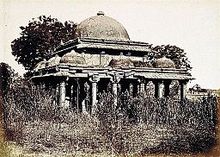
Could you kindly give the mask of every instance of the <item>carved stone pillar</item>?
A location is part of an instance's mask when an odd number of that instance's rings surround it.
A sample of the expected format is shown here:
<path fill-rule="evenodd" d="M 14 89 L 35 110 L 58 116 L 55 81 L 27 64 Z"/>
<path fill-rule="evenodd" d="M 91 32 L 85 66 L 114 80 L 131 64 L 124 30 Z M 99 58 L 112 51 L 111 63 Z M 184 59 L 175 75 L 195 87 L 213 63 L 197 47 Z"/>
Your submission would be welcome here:
<path fill-rule="evenodd" d="M 117 84 L 117 94 L 118 96 L 121 92 L 122 94 L 122 86 L 119 82 L 115 83 Z"/>
<path fill-rule="evenodd" d="M 59 105 L 60 101 L 59 103 L 60 99 L 59 101 L 60 97 L 59 90 L 59 83 L 57 83 L 56 86 L 56 103 L 54 104 Z"/>
<path fill-rule="evenodd" d="M 134 86 L 131 82 L 129 85 L 129 90 L 130 96 L 133 96 L 134 88 Z"/>
<path fill-rule="evenodd" d="M 140 83 L 140 93 L 144 93 L 145 91 L 145 84 L 144 83 Z"/>
<path fill-rule="evenodd" d="M 162 98 L 164 94 L 164 85 L 162 81 L 160 80 L 156 81 L 154 81 L 155 87 L 155 97 L 158 98 Z"/>
<path fill-rule="evenodd" d="M 74 97 L 74 92 L 75 88 L 74 90 L 74 85 L 71 85 L 70 90 L 70 97 L 71 107 L 73 108 L 75 104 L 73 103 L 75 103 L 74 100 L 75 100 Z"/>
<path fill-rule="evenodd" d="M 92 83 L 92 113 L 96 107 L 97 97 L 97 82 L 95 81 L 93 82 Z"/>
<path fill-rule="evenodd" d="M 91 92 L 92 96 L 91 98 L 92 100 L 91 112 L 93 115 L 95 108 L 96 110 L 97 96 L 97 90 L 98 92 L 97 88 L 97 84 L 100 79 L 99 80 L 99 76 L 98 78 L 95 74 L 90 80 L 92 84 L 92 94 Z"/>
<path fill-rule="evenodd" d="M 135 95 L 136 97 L 139 93 L 140 95 L 140 84 L 138 83 L 136 83 L 136 91 Z"/>
<path fill-rule="evenodd" d="M 115 96 L 117 96 L 118 92 L 118 83 L 114 82 L 112 84 L 112 94 Z"/>
<path fill-rule="evenodd" d="M 180 89 L 180 99 L 183 100 L 186 98 L 187 86 L 187 81 L 179 81 Z"/>
<path fill-rule="evenodd" d="M 89 93 L 90 87 L 88 83 L 89 82 L 85 82 L 84 87 L 84 92 L 86 93 L 86 97 L 82 103 L 82 111 L 83 113 L 87 113 L 89 104 L 90 102 L 89 98 L 90 92 Z"/>
<path fill-rule="evenodd" d="M 155 87 L 155 83 L 154 85 L 153 80 L 152 82 L 151 80 L 147 82 L 146 85 L 146 91 L 148 95 L 153 96 L 155 95 L 155 90 L 156 92 Z"/>
<path fill-rule="evenodd" d="M 80 85 L 79 78 L 76 78 L 76 111 L 79 112 L 80 110 Z"/>
<path fill-rule="evenodd" d="M 112 85 L 112 93 L 114 97 L 114 105 L 117 106 L 117 100 L 118 92 L 118 88 L 120 91 L 119 87 L 120 88 L 119 84 L 120 78 L 116 76 L 113 76 L 115 77 L 111 79 Z"/>
<path fill-rule="evenodd" d="M 60 88 L 59 92 L 59 96 L 60 94 L 59 99 L 59 105 L 62 107 L 66 107 L 65 102 L 66 97 L 66 93 L 65 84 L 66 86 L 65 81 L 61 81 L 63 82 L 60 82 L 60 86 L 59 90 Z"/>
<path fill-rule="evenodd" d="M 158 98 L 162 98 L 164 95 L 164 86 L 163 82 L 159 82 L 159 86 L 158 84 L 159 88 L 159 92 L 158 95 L 159 93 Z"/>
<path fill-rule="evenodd" d="M 139 84 L 139 93 L 144 93 L 145 92 L 145 88 L 146 80 L 144 78 L 140 78 L 142 79 L 138 80 Z"/>
<path fill-rule="evenodd" d="M 85 98 L 82 102 L 82 113 L 87 113 L 86 106 L 86 102 Z"/>

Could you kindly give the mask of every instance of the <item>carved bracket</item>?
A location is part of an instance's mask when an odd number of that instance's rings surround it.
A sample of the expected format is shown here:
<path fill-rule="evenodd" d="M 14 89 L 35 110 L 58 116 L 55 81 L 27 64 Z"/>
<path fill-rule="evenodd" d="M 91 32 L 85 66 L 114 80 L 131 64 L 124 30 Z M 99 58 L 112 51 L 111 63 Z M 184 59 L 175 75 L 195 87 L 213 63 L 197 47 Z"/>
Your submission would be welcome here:
<path fill-rule="evenodd" d="M 100 76 L 99 78 L 98 74 L 93 74 L 95 75 L 91 75 L 93 76 L 89 78 L 89 81 L 92 82 L 96 82 L 100 81 Z"/>

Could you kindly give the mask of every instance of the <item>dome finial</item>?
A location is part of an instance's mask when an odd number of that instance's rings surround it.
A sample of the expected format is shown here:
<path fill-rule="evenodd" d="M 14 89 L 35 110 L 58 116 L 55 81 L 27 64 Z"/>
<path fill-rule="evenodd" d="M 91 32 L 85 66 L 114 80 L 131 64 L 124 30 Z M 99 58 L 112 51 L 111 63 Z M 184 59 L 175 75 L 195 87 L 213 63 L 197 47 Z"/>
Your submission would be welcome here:
<path fill-rule="evenodd" d="M 97 15 L 99 16 L 102 15 L 104 16 L 105 15 L 103 11 L 98 11 Z"/>

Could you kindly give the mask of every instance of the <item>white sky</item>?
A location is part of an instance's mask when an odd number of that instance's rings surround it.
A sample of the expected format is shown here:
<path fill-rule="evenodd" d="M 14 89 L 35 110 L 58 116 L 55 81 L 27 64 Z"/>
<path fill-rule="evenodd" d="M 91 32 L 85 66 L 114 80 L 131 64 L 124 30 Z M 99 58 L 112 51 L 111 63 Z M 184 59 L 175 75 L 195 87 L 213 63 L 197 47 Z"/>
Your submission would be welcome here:
<path fill-rule="evenodd" d="M 197 83 L 206 88 L 220 88 L 220 0 L 190 0 L 186 1 L 180 0 L 141 0 L 113 0 L 110 1 L 104 0 L 25 0 L 0 0 L 0 19 L 1 23 L 0 30 L 0 62 L 6 62 L 18 72 L 23 73 L 24 71 L 21 65 L 18 65 L 11 53 L 11 41 L 18 37 L 20 32 L 19 26 L 26 26 L 33 17 L 37 17 L 41 15 L 45 15 L 55 17 L 62 21 L 70 20 L 79 23 L 86 18 L 96 15 L 97 11 L 102 10 L 107 15 L 114 18 L 124 25 L 130 36 L 131 40 L 147 42 L 156 45 L 169 44 L 178 46 L 184 49 L 193 67 L 192 74 L 196 79 L 190 85 Z"/>

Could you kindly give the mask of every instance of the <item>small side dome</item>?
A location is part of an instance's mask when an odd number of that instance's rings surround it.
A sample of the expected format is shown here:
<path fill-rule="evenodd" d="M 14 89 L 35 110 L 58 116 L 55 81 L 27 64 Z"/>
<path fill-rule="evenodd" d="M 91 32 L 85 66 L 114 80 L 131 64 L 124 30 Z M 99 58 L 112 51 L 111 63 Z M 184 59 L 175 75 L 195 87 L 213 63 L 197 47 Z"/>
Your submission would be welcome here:
<path fill-rule="evenodd" d="M 72 52 L 67 53 L 61 57 L 60 62 L 61 63 L 73 64 L 78 65 L 85 65 L 86 63 L 85 58 L 81 56 L 74 51 L 70 51 Z"/>
<path fill-rule="evenodd" d="M 61 57 L 60 57 L 57 55 L 53 57 L 48 60 L 48 66 L 54 66 L 59 64 L 61 59 Z"/>
<path fill-rule="evenodd" d="M 46 67 L 48 63 L 48 61 L 44 60 L 42 61 L 41 61 L 38 63 L 36 65 L 34 69 L 37 70 L 42 69 Z"/>
<path fill-rule="evenodd" d="M 156 60 L 154 64 L 154 67 L 157 68 L 175 68 L 175 64 L 171 59 L 167 58 L 164 56 L 164 57 L 157 59 Z"/>
<path fill-rule="evenodd" d="M 134 67 L 134 65 L 132 61 L 133 60 L 127 59 L 113 59 L 109 62 L 109 66 L 114 67 Z"/>
<path fill-rule="evenodd" d="M 150 62 L 136 61 L 132 61 L 135 67 L 153 67 L 153 66 Z"/>

